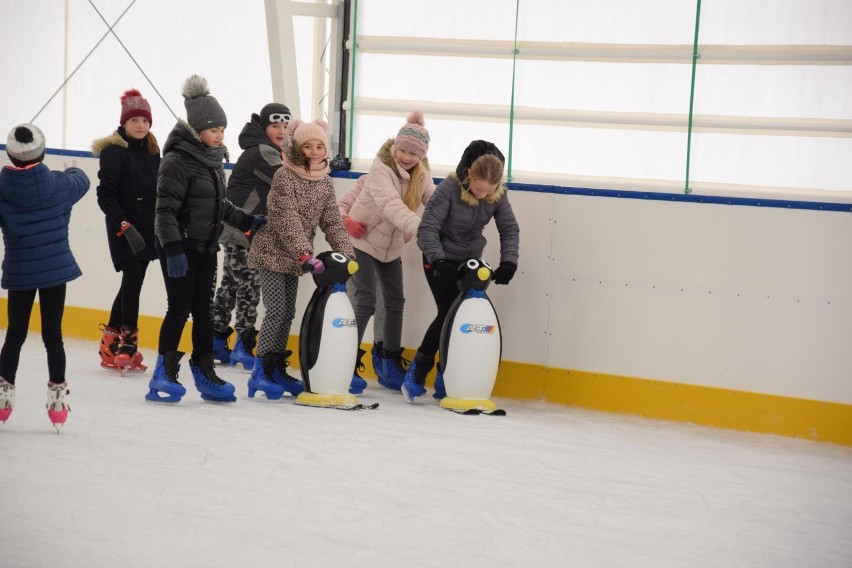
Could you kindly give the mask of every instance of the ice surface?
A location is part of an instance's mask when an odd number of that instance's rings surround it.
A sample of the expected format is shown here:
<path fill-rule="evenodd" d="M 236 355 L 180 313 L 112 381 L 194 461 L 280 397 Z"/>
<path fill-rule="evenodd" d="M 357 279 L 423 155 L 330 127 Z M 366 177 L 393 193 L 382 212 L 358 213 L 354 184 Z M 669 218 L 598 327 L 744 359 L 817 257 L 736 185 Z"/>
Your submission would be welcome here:
<path fill-rule="evenodd" d="M 60 436 L 54 431 L 45 412 L 46 361 L 38 333 L 32 333 L 22 354 L 15 411 L 0 431 L 0 565 L 4 567 L 490 567 L 851 567 L 852 555 L 852 448 L 605 414 L 547 404 L 497 400 L 509 413 L 508 417 L 460 416 L 439 409 L 431 398 L 412 406 L 372 381 L 362 400 L 382 403 L 378 410 L 349 412 L 293 406 L 292 401 L 254 402 L 246 397 L 247 372 L 220 367 L 220 376 L 237 384 L 239 401 L 231 405 L 204 403 L 194 390 L 185 358 L 180 379 L 190 390 L 182 403 L 169 406 L 144 401 L 149 373 L 124 377 L 98 367 L 97 342 L 66 341 L 72 413 Z M 154 352 L 145 352 L 153 368 Z"/>

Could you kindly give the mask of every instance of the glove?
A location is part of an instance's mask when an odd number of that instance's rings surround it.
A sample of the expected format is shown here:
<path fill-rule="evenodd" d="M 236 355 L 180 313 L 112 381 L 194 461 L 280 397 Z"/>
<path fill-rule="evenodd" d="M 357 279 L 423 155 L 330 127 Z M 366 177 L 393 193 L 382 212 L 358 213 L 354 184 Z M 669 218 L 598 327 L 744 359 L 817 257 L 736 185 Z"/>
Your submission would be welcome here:
<path fill-rule="evenodd" d="M 313 275 L 315 275 L 323 273 L 325 269 L 323 262 L 307 252 L 299 257 L 298 261 L 302 270 L 306 272 L 309 272 Z"/>
<path fill-rule="evenodd" d="M 254 218 L 253 223 L 249 231 L 252 234 L 256 233 L 267 221 L 266 215 L 260 215 L 256 215 L 252 218 Z"/>
<path fill-rule="evenodd" d="M 361 222 L 354 219 L 349 216 L 343 216 L 343 222 L 345 227 L 351 236 L 355 238 L 359 238 L 363 236 L 367 231 L 367 224 Z"/>
<path fill-rule="evenodd" d="M 458 267 L 456 263 L 448 261 L 445 258 L 432 263 L 433 273 L 435 277 L 447 280 L 456 280 L 458 277 Z"/>
<path fill-rule="evenodd" d="M 188 269 L 188 261 L 185 253 L 181 252 L 167 257 L 167 273 L 170 278 L 181 278 L 187 275 Z"/>
<path fill-rule="evenodd" d="M 498 285 L 506 285 L 511 281 L 517 269 L 517 265 L 510 262 L 502 262 L 492 275 L 492 280 Z"/>
<path fill-rule="evenodd" d="M 128 221 L 121 221 L 121 230 L 119 234 L 125 237 L 131 249 L 133 255 L 136 255 L 145 249 L 146 245 L 145 240 L 134 226 Z"/>

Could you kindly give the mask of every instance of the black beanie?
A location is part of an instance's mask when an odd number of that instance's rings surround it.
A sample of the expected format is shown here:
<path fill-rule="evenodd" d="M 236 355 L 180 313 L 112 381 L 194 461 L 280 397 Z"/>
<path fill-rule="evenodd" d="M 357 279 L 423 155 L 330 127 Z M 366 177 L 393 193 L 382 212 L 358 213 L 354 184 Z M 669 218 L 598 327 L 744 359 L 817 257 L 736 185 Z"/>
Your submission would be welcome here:
<path fill-rule="evenodd" d="M 279 103 L 269 103 L 262 108 L 259 114 L 261 126 L 265 129 L 269 124 L 281 122 L 288 123 L 292 118 L 290 110 L 287 106 Z"/>

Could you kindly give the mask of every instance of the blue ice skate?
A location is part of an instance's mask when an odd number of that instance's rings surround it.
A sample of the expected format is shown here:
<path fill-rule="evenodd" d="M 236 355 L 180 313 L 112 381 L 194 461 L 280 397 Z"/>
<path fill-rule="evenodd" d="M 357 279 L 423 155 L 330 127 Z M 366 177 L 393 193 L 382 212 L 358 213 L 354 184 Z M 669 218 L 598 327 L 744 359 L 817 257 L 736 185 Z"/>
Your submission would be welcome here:
<path fill-rule="evenodd" d="M 440 363 L 439 364 L 437 370 L 434 386 L 435 390 L 433 398 L 440 400 L 447 396 L 444 384 L 444 380 L 443 373 Z"/>
<path fill-rule="evenodd" d="M 235 391 L 234 385 L 218 377 L 215 373 L 213 357 L 213 353 L 206 353 L 199 355 L 194 355 L 190 360 L 190 367 L 197 390 L 200 392 L 202 399 L 213 402 L 236 402 Z"/>
<path fill-rule="evenodd" d="M 379 341 L 374 344 L 371 350 L 371 357 L 373 368 L 379 383 L 383 384 L 383 367 L 381 355 L 383 348 L 383 342 Z"/>
<path fill-rule="evenodd" d="M 426 393 L 425 384 L 425 379 L 434 364 L 434 357 L 427 356 L 417 351 L 413 360 L 406 371 L 401 389 L 404 396 L 408 402 L 413 402 L 415 398 L 421 396 Z"/>
<path fill-rule="evenodd" d="M 379 383 L 386 388 L 393 390 L 400 391 L 403 383 L 406 372 L 405 366 L 409 362 L 402 358 L 403 348 L 391 351 L 382 348 L 382 373 L 379 378 Z"/>
<path fill-rule="evenodd" d="M 231 350 L 228 344 L 230 336 L 235 331 L 229 326 L 225 332 L 221 332 L 214 329 L 213 355 L 215 360 L 222 364 L 229 363 L 231 359 Z"/>
<path fill-rule="evenodd" d="M 268 400 L 277 400 L 281 399 L 285 391 L 283 386 L 272 381 L 270 377 L 273 373 L 273 368 L 276 358 L 276 354 L 272 353 L 263 355 L 263 358 L 256 358 L 254 368 L 248 382 L 248 397 L 253 399 L 257 391 L 263 392 Z"/>
<path fill-rule="evenodd" d="M 367 387 L 367 382 L 358 374 L 365 371 L 365 366 L 362 362 L 362 358 L 366 354 L 365 350 L 358 348 L 358 355 L 349 389 L 349 393 L 355 395 L 362 394 Z"/>
<path fill-rule="evenodd" d="M 149 391 L 145 397 L 148 401 L 174 403 L 179 402 L 186 393 L 186 389 L 177 381 L 178 374 L 180 367 L 179 363 L 184 353 L 177 351 L 171 351 L 158 356 L 152 378 L 149 382 Z M 163 393 L 167 396 L 162 396 L 158 393 Z"/>
<path fill-rule="evenodd" d="M 304 392 L 305 387 L 303 382 L 289 375 L 286 370 L 289 365 L 289 358 L 292 354 L 291 349 L 284 352 L 276 352 L 273 359 L 271 380 L 276 384 L 282 386 L 284 391 L 295 397 Z"/>
<path fill-rule="evenodd" d="M 256 345 L 256 339 L 259 332 L 253 328 L 247 328 L 239 333 L 234 347 L 230 354 L 230 365 L 233 369 L 237 364 L 242 364 L 245 370 L 254 370 L 256 357 L 251 354 Z"/>

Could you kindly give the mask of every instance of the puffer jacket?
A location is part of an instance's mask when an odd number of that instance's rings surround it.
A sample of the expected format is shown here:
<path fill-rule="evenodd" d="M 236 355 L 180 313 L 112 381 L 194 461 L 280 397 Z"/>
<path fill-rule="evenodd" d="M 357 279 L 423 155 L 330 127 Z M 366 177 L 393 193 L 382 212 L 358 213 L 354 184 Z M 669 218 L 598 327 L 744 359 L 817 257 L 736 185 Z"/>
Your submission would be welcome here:
<path fill-rule="evenodd" d="M 225 185 L 222 157 L 227 155 L 224 148 L 209 148 L 204 146 L 194 129 L 183 120 L 179 120 L 167 139 L 158 177 L 155 228 L 158 248 L 162 248 L 170 256 L 187 250 L 203 253 L 213 253 L 219 250 L 218 241 L 224 222 L 237 227 L 242 231 L 250 230 L 254 217 L 245 213 L 225 198 Z"/>
<path fill-rule="evenodd" d="M 145 139 L 137 140 L 126 136 L 122 126 L 111 135 L 94 141 L 92 145 L 93 155 L 101 160 L 98 175 L 100 182 L 97 188 L 97 202 L 104 214 L 110 255 L 116 271 L 119 271 L 119 265 L 131 259 L 150 261 L 156 259 L 154 228 L 157 180 L 157 174 L 160 161 L 160 149 L 154 136 L 149 132 Z M 121 221 L 129 221 L 145 240 L 145 248 L 134 256 L 126 238 L 119 236 Z"/>
<path fill-rule="evenodd" d="M 268 221 L 257 233 L 249 250 L 248 263 L 249 268 L 262 268 L 276 272 L 293 275 L 303 274 L 297 259 L 304 253 L 313 254 L 313 243 L 317 226 L 322 230 L 332 250 L 354 258 L 354 251 L 336 204 L 334 190 L 331 178 L 327 176 L 317 181 L 303 179 L 285 166 L 276 172 L 268 198 Z"/>
<path fill-rule="evenodd" d="M 410 174 L 396 163 L 391 150 L 394 140 L 390 139 L 383 144 L 373 161 L 369 174 L 361 177 L 354 190 L 342 198 L 339 207 L 342 215 L 346 215 L 367 225 L 367 231 L 363 237 L 352 239 L 353 246 L 381 262 L 388 262 L 401 258 L 404 242 L 416 234 L 421 218 L 403 202 L 403 197 L 408 189 L 410 178 Z M 422 185 L 421 203 L 426 205 L 435 190 L 428 164 L 428 160 L 424 157 L 423 162 L 427 170 Z"/>
<path fill-rule="evenodd" d="M 8 166 L 0 169 L 0 220 L 5 248 L 0 285 L 5 290 L 30 290 L 57 286 L 78 278 L 82 273 L 70 249 L 69 238 L 69 225 L 72 206 L 84 196 L 90 187 L 89 177 L 80 169 L 72 167 L 62 172 L 52 171 L 43 163 L 23 169 Z"/>
<path fill-rule="evenodd" d="M 417 244 L 430 263 L 443 259 L 459 261 L 480 257 L 487 242 L 482 230 L 494 217 L 500 238 L 500 262 L 510 262 L 517 265 L 519 246 L 519 227 L 510 205 L 506 188 L 502 186 L 486 199 L 479 200 L 467 191 L 462 189 L 456 174 L 451 173 L 440 183 L 426 206 L 417 235 Z"/>
<path fill-rule="evenodd" d="M 253 113 L 250 122 L 246 123 L 238 138 L 240 147 L 244 150 L 237 161 L 228 180 L 226 197 L 235 205 L 250 215 L 267 214 L 267 198 L 274 174 L 283 164 L 282 149 L 274 145 L 267 135 L 258 115 Z M 236 229 L 226 226 L 220 238 L 220 243 L 232 243 L 247 249 L 250 244 L 250 238 Z"/>

